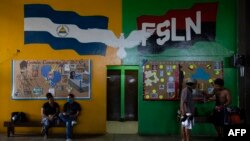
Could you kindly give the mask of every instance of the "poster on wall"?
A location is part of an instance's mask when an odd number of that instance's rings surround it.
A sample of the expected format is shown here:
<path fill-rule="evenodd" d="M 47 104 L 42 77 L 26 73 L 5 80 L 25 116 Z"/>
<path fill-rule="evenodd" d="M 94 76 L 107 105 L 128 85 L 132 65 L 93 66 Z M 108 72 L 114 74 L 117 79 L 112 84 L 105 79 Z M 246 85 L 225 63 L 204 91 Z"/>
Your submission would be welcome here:
<path fill-rule="evenodd" d="M 204 93 L 211 94 L 213 89 L 213 81 L 217 78 L 223 78 L 223 66 L 222 62 L 218 61 L 160 61 L 147 61 L 143 66 L 143 94 L 144 100 L 179 100 L 181 94 L 181 90 L 185 87 L 185 81 L 189 78 L 197 79 L 198 82 L 197 87 L 193 95 L 195 100 L 204 100 Z"/>
<path fill-rule="evenodd" d="M 50 92 L 54 95 L 55 99 L 64 99 L 69 93 L 73 93 L 77 99 L 90 99 L 91 95 L 91 60 L 13 60 L 12 65 L 13 80 L 12 93 L 12 99 L 46 99 L 46 93 Z"/>

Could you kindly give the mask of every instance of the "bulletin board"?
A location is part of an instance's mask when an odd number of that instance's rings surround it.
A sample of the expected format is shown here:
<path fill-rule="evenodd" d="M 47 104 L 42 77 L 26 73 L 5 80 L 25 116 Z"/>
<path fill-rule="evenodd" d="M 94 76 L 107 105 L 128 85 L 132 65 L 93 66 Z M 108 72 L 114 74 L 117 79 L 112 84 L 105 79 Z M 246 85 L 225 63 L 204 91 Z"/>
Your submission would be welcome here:
<path fill-rule="evenodd" d="M 46 93 L 50 92 L 54 95 L 55 99 L 64 99 L 69 93 L 73 93 L 77 99 L 89 99 L 91 96 L 91 60 L 13 60 L 12 65 L 12 70 L 13 74 L 12 97 L 14 99 L 46 99 Z"/>
<path fill-rule="evenodd" d="M 213 81 L 217 78 L 223 78 L 223 63 L 220 61 L 163 61 L 147 61 L 143 66 L 143 94 L 144 100 L 179 100 L 181 94 L 181 90 L 185 87 L 185 82 L 188 78 L 192 78 L 197 80 L 198 82 L 196 90 L 194 94 L 194 99 L 200 100 L 204 98 L 202 94 L 205 92 L 211 95 L 213 88 Z"/>

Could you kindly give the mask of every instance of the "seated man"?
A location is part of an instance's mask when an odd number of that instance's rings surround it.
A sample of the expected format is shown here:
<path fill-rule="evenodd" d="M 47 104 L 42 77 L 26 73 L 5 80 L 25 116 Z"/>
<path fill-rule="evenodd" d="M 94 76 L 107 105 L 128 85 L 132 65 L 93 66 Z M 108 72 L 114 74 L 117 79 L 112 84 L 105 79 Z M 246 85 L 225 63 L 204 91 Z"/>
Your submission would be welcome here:
<path fill-rule="evenodd" d="M 45 138 L 47 138 L 48 132 L 48 130 L 51 125 L 56 123 L 56 120 L 60 120 L 58 119 L 59 107 L 58 103 L 54 102 L 54 99 L 52 94 L 51 93 L 47 93 L 46 96 L 48 100 L 48 102 L 44 103 L 41 109 L 42 121 L 43 126 L 42 130 L 42 134 L 43 133 Z"/>
<path fill-rule="evenodd" d="M 80 104 L 74 101 L 74 96 L 73 94 L 69 94 L 67 98 L 67 103 L 64 104 L 63 113 L 60 113 L 59 116 L 60 117 L 62 121 L 66 123 L 66 136 L 67 140 L 65 141 L 71 141 L 72 135 L 72 128 L 75 123 L 76 125 L 76 121 L 79 114 L 81 110 Z"/>

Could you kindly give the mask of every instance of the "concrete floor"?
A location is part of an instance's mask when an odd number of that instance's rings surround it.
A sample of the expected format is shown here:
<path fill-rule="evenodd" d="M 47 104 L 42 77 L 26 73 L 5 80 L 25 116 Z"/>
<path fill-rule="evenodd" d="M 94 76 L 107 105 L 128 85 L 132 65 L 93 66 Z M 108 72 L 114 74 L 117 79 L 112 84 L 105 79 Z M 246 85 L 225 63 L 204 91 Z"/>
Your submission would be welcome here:
<path fill-rule="evenodd" d="M 179 136 L 141 136 L 137 134 L 108 134 L 104 135 L 88 135 L 74 136 L 76 137 L 72 140 L 75 141 L 181 141 Z M 0 141 L 43 141 L 45 140 L 42 136 L 38 135 L 33 136 L 25 135 L 16 135 L 13 137 L 9 137 L 9 138 L 4 134 L 0 134 Z M 214 141 L 215 137 L 206 137 L 203 136 L 199 137 L 192 137 L 192 141 Z M 45 141 L 65 141 L 64 135 L 53 135 L 55 136 L 51 136 Z"/>
<path fill-rule="evenodd" d="M 181 141 L 180 136 L 170 136 L 162 135 L 158 136 L 146 135 L 138 135 L 138 130 L 137 132 L 138 127 L 138 123 L 136 122 L 117 122 L 111 121 L 113 122 L 107 122 L 107 134 L 103 135 L 74 135 L 73 141 Z M 50 134 L 49 132 L 49 136 L 48 139 L 44 139 L 42 135 L 39 133 L 35 133 L 31 135 L 23 134 L 19 132 L 15 132 L 17 133 L 12 137 L 7 137 L 6 134 L 0 133 L 0 141 L 52 141 L 65 141 L 65 134 Z M 210 137 L 206 136 L 195 136 L 191 137 L 192 141 L 214 141 L 215 137 L 214 136 Z"/>
<path fill-rule="evenodd" d="M 138 132 L 138 122 L 136 121 L 128 121 L 124 122 L 114 121 L 107 121 L 106 125 L 107 133 L 110 134 L 137 134 Z"/>

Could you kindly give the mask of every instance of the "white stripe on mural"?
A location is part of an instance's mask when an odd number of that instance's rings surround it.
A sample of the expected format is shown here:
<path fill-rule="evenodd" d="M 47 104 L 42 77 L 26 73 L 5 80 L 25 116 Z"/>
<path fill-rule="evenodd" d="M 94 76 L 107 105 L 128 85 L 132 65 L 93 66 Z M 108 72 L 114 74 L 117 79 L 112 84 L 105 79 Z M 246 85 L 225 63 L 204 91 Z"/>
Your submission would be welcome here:
<path fill-rule="evenodd" d="M 82 43 L 93 42 L 101 42 L 105 43 L 109 45 L 115 43 L 110 43 L 113 42 L 118 39 L 117 38 L 115 34 L 111 31 L 102 29 L 90 29 L 84 30 L 86 29 L 81 29 L 75 25 L 71 24 L 59 24 L 53 23 L 50 19 L 46 18 L 25 18 L 24 25 L 24 30 L 27 31 L 43 31 L 48 32 L 54 36 L 54 37 L 65 38 L 74 38 L 80 42 Z M 65 32 L 63 33 L 59 33 L 60 29 L 62 29 L 62 25 Z"/>

